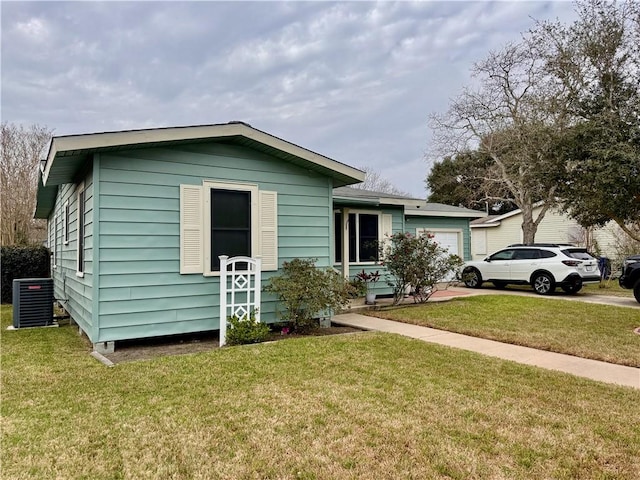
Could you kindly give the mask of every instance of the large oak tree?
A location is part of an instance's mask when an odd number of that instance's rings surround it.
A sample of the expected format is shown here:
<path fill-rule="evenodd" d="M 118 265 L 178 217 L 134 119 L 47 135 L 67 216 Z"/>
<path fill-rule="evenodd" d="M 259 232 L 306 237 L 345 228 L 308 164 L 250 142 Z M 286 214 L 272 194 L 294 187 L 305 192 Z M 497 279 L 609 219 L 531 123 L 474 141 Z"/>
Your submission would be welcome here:
<path fill-rule="evenodd" d="M 559 193 L 572 216 L 585 226 L 601 226 L 613 219 L 630 237 L 640 241 L 640 230 L 632 227 L 640 222 L 640 4 L 636 2 L 610 2 L 598 0 L 577 1 L 578 18 L 572 25 L 564 25 L 558 22 L 543 22 L 531 33 L 539 55 L 546 62 L 545 69 L 557 80 L 557 84 L 564 97 L 573 125 L 563 139 L 563 150 L 567 177 Z"/>
<path fill-rule="evenodd" d="M 522 210 L 523 221 L 522 226 L 524 243 L 533 243 L 538 226 L 549 208 L 556 203 L 557 191 L 563 170 L 562 158 L 557 149 L 560 139 L 567 126 L 565 111 L 541 59 L 528 41 L 521 41 L 490 53 L 486 59 L 473 65 L 473 74 L 477 86 L 467 88 L 451 102 L 447 113 L 431 116 L 436 150 L 443 155 L 462 156 L 475 154 L 490 159 L 488 167 L 474 176 L 473 181 L 479 182 L 484 192 L 497 192 L 501 197 L 493 200 L 511 202 Z M 535 215 L 535 206 L 541 201 L 542 208 Z"/>

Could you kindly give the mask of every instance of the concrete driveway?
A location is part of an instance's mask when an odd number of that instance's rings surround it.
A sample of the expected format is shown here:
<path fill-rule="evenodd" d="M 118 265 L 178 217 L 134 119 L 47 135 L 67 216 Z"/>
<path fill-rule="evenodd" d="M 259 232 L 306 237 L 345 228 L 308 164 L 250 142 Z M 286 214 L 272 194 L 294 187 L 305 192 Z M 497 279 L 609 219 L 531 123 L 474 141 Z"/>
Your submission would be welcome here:
<path fill-rule="evenodd" d="M 544 299 L 554 299 L 608 305 L 640 309 L 640 303 L 636 302 L 633 296 L 629 297 L 621 297 L 583 293 L 572 295 L 560 291 L 550 295 L 539 295 L 532 291 L 509 289 L 500 289 L 486 288 L 474 289 L 463 287 L 450 287 L 445 290 L 440 290 L 429 300 L 443 300 L 458 296 L 477 295 L 510 295 L 527 296 Z"/>

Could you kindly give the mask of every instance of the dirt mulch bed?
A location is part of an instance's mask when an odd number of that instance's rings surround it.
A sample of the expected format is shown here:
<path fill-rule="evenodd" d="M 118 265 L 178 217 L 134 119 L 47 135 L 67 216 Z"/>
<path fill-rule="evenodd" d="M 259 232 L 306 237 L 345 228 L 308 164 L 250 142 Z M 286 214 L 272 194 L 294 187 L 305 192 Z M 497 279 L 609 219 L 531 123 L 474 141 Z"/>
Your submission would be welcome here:
<path fill-rule="evenodd" d="M 219 347 L 218 331 L 185 335 L 151 338 L 117 342 L 114 353 L 103 354 L 108 360 L 115 364 L 125 363 L 151 359 L 166 356 L 192 354 L 208 351 Z M 298 334 L 291 334 L 283 335 L 278 332 L 272 332 L 266 341 L 280 341 L 295 338 L 343 334 L 361 332 L 362 330 L 351 327 L 341 326 L 333 326 L 325 328 L 317 328 L 304 335 Z"/>

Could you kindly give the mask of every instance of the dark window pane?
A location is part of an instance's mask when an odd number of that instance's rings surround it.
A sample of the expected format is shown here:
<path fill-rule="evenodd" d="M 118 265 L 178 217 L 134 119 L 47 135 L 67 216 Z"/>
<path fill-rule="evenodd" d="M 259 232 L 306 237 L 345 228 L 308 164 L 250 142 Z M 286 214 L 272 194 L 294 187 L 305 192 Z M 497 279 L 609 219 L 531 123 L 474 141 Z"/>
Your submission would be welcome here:
<path fill-rule="evenodd" d="M 217 190 L 212 188 L 211 193 L 211 271 L 219 270 L 220 266 L 219 255 L 226 255 L 230 257 L 251 255 L 251 231 L 250 224 L 251 212 L 250 208 L 251 202 L 251 193 L 243 191 Z"/>
<path fill-rule="evenodd" d="M 563 253 L 569 257 L 582 260 L 592 260 L 595 258 L 589 254 L 586 249 L 580 248 L 572 248 L 568 249 L 562 250 L 562 254 Z"/>
<path fill-rule="evenodd" d="M 349 214 L 348 226 L 349 246 L 349 262 L 356 262 L 356 244 L 357 246 L 356 237 L 356 214 Z"/>
<path fill-rule="evenodd" d="M 249 228 L 250 224 L 250 192 L 241 192 L 226 190 L 217 190 L 211 189 L 211 223 L 213 228 L 214 224 L 218 228 Z"/>
<path fill-rule="evenodd" d="M 360 214 L 359 219 L 359 227 L 360 261 L 376 261 L 378 258 L 377 244 L 378 238 L 378 216 L 370 214 Z"/>
<path fill-rule="evenodd" d="M 85 191 L 83 190 L 78 197 L 78 225 L 77 229 L 78 235 L 78 259 L 77 272 L 84 272 L 84 242 L 85 220 Z"/>
<path fill-rule="evenodd" d="M 334 214 L 334 240 L 335 262 L 339 264 L 342 260 L 342 215 L 339 211 Z"/>
<path fill-rule="evenodd" d="M 519 249 L 515 250 L 512 258 L 514 260 L 527 260 L 536 259 L 540 258 L 539 250 L 535 249 Z"/>
<path fill-rule="evenodd" d="M 512 250 L 505 250 L 498 252 L 491 256 L 491 260 L 509 260 L 512 258 L 514 251 Z"/>

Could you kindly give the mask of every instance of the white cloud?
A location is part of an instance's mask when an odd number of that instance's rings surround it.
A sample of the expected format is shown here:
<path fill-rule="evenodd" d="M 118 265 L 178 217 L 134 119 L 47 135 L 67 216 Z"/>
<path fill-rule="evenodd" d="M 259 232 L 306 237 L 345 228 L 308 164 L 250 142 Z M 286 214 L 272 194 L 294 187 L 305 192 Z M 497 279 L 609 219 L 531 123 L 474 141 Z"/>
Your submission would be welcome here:
<path fill-rule="evenodd" d="M 61 134 L 114 129 L 224 122 L 238 119 L 351 165 L 370 165 L 415 195 L 423 195 L 426 169 L 422 158 L 431 137 L 426 125 L 428 113 L 445 109 L 448 101 L 469 79 L 469 66 L 493 48 L 519 37 L 519 33 L 533 25 L 529 15 L 539 18 L 570 17 L 571 5 L 560 2 L 475 2 L 84 2 L 2 2 L 2 120 L 46 124 Z"/>

